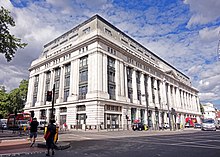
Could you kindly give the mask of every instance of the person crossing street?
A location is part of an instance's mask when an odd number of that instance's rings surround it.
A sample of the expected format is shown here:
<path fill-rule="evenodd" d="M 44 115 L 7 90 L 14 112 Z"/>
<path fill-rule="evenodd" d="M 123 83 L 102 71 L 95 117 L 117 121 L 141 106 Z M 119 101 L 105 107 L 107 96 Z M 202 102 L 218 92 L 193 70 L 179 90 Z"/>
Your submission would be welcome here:
<path fill-rule="evenodd" d="M 37 120 L 37 118 L 33 118 L 33 119 L 30 124 L 30 139 L 31 143 L 30 147 L 32 147 L 34 144 L 37 137 L 37 130 L 39 123 Z"/>

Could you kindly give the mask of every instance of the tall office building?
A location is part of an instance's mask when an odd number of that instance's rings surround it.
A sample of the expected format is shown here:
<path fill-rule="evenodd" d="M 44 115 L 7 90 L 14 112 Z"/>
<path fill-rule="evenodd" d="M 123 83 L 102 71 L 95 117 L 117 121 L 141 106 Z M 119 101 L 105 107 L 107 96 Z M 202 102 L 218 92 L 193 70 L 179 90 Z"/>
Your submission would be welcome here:
<path fill-rule="evenodd" d="M 141 122 L 155 128 L 165 123 L 185 124 L 185 117 L 200 117 L 200 111 L 198 95 L 198 91 L 192 86 L 189 78 L 170 64 L 160 58 L 152 52 L 98 15 L 96 15 L 45 45 L 42 53 L 39 58 L 33 61 L 29 69 L 30 74 L 27 101 L 25 108 L 25 112 L 34 112 L 37 119 L 45 119 L 49 120 L 51 111 L 51 102 L 46 102 L 47 91 L 51 91 L 55 84 L 54 96 L 55 100 L 54 112 L 57 123 L 61 125 L 66 122 L 69 128 L 74 128 L 78 127 L 83 129 L 87 128 L 92 129 L 110 129 L 118 128 L 127 129 L 133 122 Z"/>

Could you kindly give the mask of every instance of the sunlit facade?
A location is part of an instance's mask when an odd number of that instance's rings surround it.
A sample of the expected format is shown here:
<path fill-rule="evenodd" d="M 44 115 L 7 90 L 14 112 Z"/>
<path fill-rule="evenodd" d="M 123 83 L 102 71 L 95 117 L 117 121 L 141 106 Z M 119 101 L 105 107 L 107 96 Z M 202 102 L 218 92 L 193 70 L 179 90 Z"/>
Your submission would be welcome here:
<path fill-rule="evenodd" d="M 185 117 L 194 117 L 198 118 L 201 114 L 199 105 L 198 92 L 191 84 L 190 79 L 185 75 L 162 59 L 98 15 L 96 15 L 45 45 L 42 53 L 39 58 L 33 61 L 30 68 L 30 74 L 27 101 L 25 108 L 25 112 L 33 112 L 38 119 L 49 119 L 51 111 L 51 102 L 46 102 L 46 95 L 48 90 L 52 90 L 55 83 L 55 109 L 54 111 L 57 123 L 61 125 L 66 121 L 68 128 L 77 129 L 77 125 L 79 129 L 113 129 L 117 128 L 124 129 L 128 129 L 133 122 L 141 122 L 145 124 L 149 124 L 153 129 L 157 129 L 161 125 L 165 123 L 169 123 L 169 111 L 172 124 L 184 125 L 185 121 Z"/>

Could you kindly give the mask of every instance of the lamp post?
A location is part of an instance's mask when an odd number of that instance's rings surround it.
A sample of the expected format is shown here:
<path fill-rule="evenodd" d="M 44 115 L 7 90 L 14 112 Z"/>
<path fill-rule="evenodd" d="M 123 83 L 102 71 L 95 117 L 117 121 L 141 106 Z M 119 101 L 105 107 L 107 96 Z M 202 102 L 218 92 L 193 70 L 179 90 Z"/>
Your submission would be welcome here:
<path fill-rule="evenodd" d="M 169 118 L 168 116 L 169 120 L 169 123 L 170 131 L 172 131 L 171 121 L 171 117 L 169 116 L 171 116 L 169 107 L 168 96 L 168 86 L 166 86 L 167 82 L 166 84 L 166 79 L 163 80 L 163 81 L 165 84 L 165 88 L 166 98 L 167 102 L 168 114 Z"/>

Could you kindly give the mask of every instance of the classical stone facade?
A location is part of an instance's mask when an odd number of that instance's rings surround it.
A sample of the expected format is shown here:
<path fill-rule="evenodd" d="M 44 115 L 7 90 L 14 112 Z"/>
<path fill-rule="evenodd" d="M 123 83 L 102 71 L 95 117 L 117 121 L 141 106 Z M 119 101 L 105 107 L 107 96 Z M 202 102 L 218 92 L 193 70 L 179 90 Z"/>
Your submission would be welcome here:
<path fill-rule="evenodd" d="M 25 112 L 34 112 L 37 119 L 49 119 L 51 111 L 51 102 L 46 101 L 47 91 L 51 90 L 55 84 L 55 109 L 54 111 L 57 123 L 61 125 L 66 122 L 69 128 L 108 129 L 120 128 L 125 129 L 129 128 L 132 123 L 138 121 L 147 124 L 153 128 L 157 128 L 165 123 L 176 124 L 185 124 L 185 117 L 200 117 L 200 111 L 198 95 L 198 90 L 192 87 L 190 80 L 188 77 L 146 48 L 98 15 L 96 15 L 45 45 L 42 53 L 39 58 L 33 61 L 29 69 L 30 74 L 27 101 L 25 108 Z"/>

